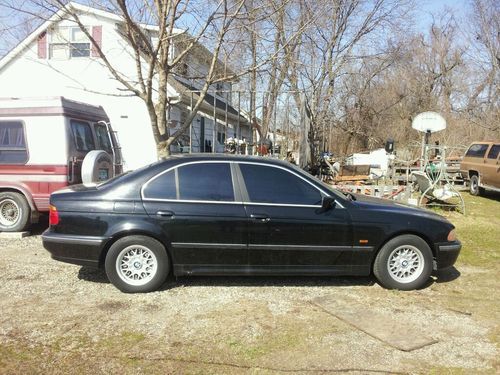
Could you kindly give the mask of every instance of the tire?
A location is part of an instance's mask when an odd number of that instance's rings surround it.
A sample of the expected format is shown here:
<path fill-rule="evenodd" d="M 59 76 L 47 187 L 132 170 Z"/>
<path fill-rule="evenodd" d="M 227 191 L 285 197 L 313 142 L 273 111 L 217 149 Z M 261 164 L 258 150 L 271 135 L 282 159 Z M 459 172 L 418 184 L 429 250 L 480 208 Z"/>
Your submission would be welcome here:
<path fill-rule="evenodd" d="M 157 290 L 165 281 L 168 275 L 170 268 L 170 262 L 165 247 L 158 241 L 150 237 L 139 235 L 135 235 L 118 239 L 110 248 L 105 259 L 105 268 L 108 278 L 114 286 L 123 292 L 128 293 L 145 293 Z M 128 260 L 129 264 L 123 264 Z"/>
<path fill-rule="evenodd" d="M 89 184 L 102 182 L 113 177 L 113 160 L 112 156 L 105 151 L 101 150 L 94 150 L 87 153 L 82 163 L 81 170 L 81 176 L 83 184 Z M 106 179 L 101 179 L 100 173 L 108 171 Z"/>
<path fill-rule="evenodd" d="M 433 257 L 431 250 L 426 242 L 420 237 L 413 235 L 402 235 L 392 239 L 385 244 L 378 253 L 375 259 L 373 267 L 373 273 L 381 285 L 387 289 L 412 290 L 420 288 L 424 286 L 432 273 Z"/>
<path fill-rule="evenodd" d="M 31 211 L 26 198 L 22 194 L 14 192 L 0 192 L 0 231 L 7 232 L 17 232 L 25 230 L 29 226 L 30 222 Z"/>
<path fill-rule="evenodd" d="M 478 175 L 472 175 L 470 178 L 469 188 L 470 192 L 471 195 L 478 196 L 484 193 L 484 189 L 479 186 L 479 179 Z"/>

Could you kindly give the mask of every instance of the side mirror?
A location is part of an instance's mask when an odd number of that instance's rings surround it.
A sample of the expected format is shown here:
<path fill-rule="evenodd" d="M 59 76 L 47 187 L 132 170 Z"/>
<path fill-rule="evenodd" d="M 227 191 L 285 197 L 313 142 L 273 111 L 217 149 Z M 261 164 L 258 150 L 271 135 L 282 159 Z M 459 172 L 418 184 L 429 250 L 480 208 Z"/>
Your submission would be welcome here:
<path fill-rule="evenodd" d="M 334 208 L 336 203 L 335 198 L 334 198 L 330 196 L 324 196 L 322 199 L 321 210 L 320 208 L 319 213 L 322 213 L 328 211 L 333 208 Z"/>

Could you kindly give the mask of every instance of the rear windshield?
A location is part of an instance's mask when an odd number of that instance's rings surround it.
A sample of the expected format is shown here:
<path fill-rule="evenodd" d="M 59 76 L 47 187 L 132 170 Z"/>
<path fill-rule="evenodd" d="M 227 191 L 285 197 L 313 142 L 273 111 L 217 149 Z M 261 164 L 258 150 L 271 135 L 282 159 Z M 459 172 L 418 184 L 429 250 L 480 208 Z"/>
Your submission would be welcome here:
<path fill-rule="evenodd" d="M 485 153 L 488 148 L 488 144 L 475 144 L 471 145 L 465 156 L 468 157 L 484 157 Z"/>

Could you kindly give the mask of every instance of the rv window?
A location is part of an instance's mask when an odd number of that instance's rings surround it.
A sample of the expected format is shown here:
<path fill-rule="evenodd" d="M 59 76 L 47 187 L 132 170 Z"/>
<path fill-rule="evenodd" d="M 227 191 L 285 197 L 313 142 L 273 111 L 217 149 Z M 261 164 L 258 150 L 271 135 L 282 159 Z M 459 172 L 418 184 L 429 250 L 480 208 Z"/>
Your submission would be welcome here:
<path fill-rule="evenodd" d="M 100 149 L 107 151 L 108 153 L 112 153 L 112 146 L 110 142 L 110 138 L 108 132 L 107 126 L 106 126 L 102 124 L 95 124 L 95 130 L 97 141 L 97 145 L 99 150 Z"/>
<path fill-rule="evenodd" d="M 28 158 L 28 154 L 25 140 L 24 129 L 22 122 L 12 121 L 8 121 L 4 122 L 0 122 L 0 163 L 9 164 L 23 164 L 27 162 Z"/>
<path fill-rule="evenodd" d="M 70 122 L 75 146 L 78 151 L 82 151 L 87 152 L 95 149 L 95 146 L 90 126 L 88 123 L 74 120 L 71 120 Z"/>

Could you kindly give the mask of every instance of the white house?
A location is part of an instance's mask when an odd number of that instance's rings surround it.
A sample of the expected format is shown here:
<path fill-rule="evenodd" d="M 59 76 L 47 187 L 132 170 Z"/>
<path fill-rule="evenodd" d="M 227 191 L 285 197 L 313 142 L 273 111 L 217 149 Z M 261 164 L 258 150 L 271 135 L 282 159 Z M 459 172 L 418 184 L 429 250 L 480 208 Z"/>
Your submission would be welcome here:
<path fill-rule="evenodd" d="M 156 148 L 146 107 L 142 100 L 123 90 L 123 86 L 113 78 L 88 39 L 75 22 L 64 18 L 64 8 L 37 29 L 15 48 L 0 60 L 0 97 L 62 96 L 82 102 L 103 106 L 121 143 L 125 170 L 137 168 L 157 160 Z M 231 83 L 223 83 L 214 88 L 206 98 L 188 133 L 184 137 L 184 151 L 189 150 L 193 152 L 222 151 L 225 136 L 250 139 L 250 124 L 231 104 Z M 131 47 L 119 32 L 124 20 L 115 14 L 71 2 L 68 6 L 77 12 L 81 20 L 116 69 L 130 78 L 131 82 L 137 81 L 134 55 Z M 169 126 L 173 129 L 179 126 L 191 104 L 191 90 L 198 89 L 197 82 L 171 77 L 169 82 L 168 95 L 176 100 L 169 110 Z M 182 68 L 188 76 L 191 71 L 206 73 L 209 68 L 194 54 L 190 54 Z M 154 34 L 155 26 L 143 25 Z M 197 50 L 209 53 L 203 46 L 197 45 Z M 217 120 L 214 132 L 214 115 Z"/>

